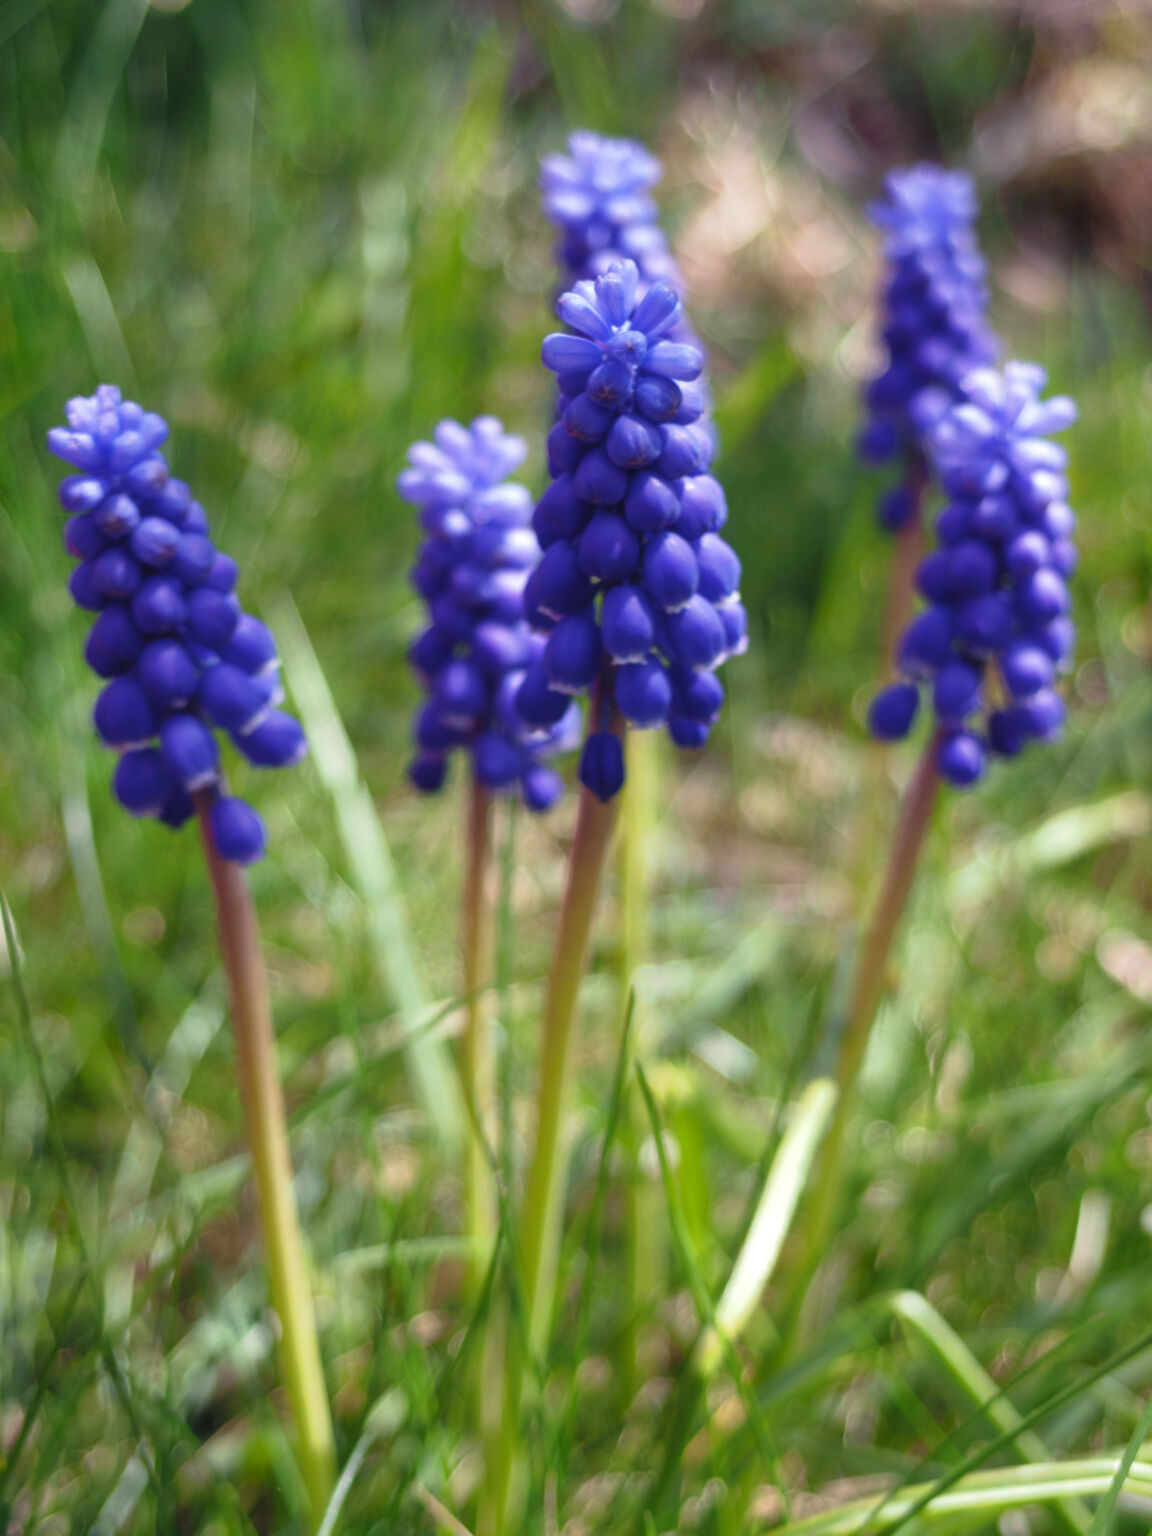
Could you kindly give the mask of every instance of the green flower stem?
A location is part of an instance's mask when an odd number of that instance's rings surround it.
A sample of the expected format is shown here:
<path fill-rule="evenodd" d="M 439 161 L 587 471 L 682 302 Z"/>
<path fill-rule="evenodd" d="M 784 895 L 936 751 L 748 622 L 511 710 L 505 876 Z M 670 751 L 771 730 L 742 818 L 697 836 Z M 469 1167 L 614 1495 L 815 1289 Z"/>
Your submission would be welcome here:
<path fill-rule="evenodd" d="M 469 797 L 467 839 L 468 857 L 462 905 L 463 982 L 467 1001 L 465 1026 L 460 1049 L 461 1075 L 470 1110 L 466 1170 L 467 1235 L 472 1241 L 470 1265 L 470 1292 L 478 1295 L 488 1267 L 496 1226 L 495 1195 L 486 1139 L 491 1133 L 494 1076 L 491 1033 L 492 991 L 495 970 L 494 947 L 494 920 L 495 900 L 492 853 L 493 798 L 474 777 Z"/>
<path fill-rule="evenodd" d="M 797 1271 L 799 1294 L 792 1299 L 796 1307 L 820 1260 L 840 1207 L 845 1133 L 855 1108 L 858 1079 L 871 1037 L 872 1028 L 887 985 L 889 960 L 893 941 L 911 889 L 919 856 L 932 819 L 940 782 L 936 762 L 938 738 L 934 735 L 926 746 L 907 789 L 895 831 L 887 868 L 872 919 L 859 951 L 833 1075 L 838 1097 L 814 1181 L 814 1199 L 808 1216 L 801 1264 Z"/>
<path fill-rule="evenodd" d="M 632 991 L 633 1023 L 627 1047 L 630 1058 L 643 1052 L 647 1025 L 645 999 L 637 992 L 636 974 L 647 958 L 649 946 L 649 911 L 653 825 L 660 784 L 659 732 L 630 730 L 626 734 L 627 777 L 623 793 L 620 836 L 621 930 L 620 975 L 624 1004 Z M 630 1303 L 620 1342 L 619 1357 L 620 1400 L 627 1406 L 639 1386 L 638 1333 L 645 1309 L 660 1289 L 667 1254 L 663 1205 L 658 1180 L 645 1174 L 639 1163 L 639 1152 L 647 1133 L 647 1116 L 629 1059 L 624 1065 L 627 1102 L 621 1137 L 630 1169 L 626 1192 L 626 1236 Z"/>
<path fill-rule="evenodd" d="M 311 1505 L 314 1528 L 320 1524 L 335 1483 L 336 1463 L 332 1421 L 317 1338 L 311 1294 L 294 1193 L 282 1089 L 277 1068 L 268 988 L 255 909 L 242 867 L 220 858 L 211 835 L 206 794 L 196 798 L 205 855 L 216 901 L 220 947 L 230 995 L 236 1044 L 237 1072 L 257 1186 L 271 1296 L 281 1327 L 280 1352 L 283 1375 L 296 1426 L 299 1463 Z"/>
<path fill-rule="evenodd" d="M 567 883 L 544 1006 L 537 1104 L 536 1144 L 525 1190 L 520 1247 L 529 1348 L 538 1357 L 546 1350 L 551 1322 L 558 1257 L 563 1188 L 566 1168 L 563 1129 L 572 1024 L 580 985 L 585 970 L 594 910 L 616 819 L 617 799 L 604 803 L 584 787 L 581 793 L 577 824 L 569 858 Z"/>
<path fill-rule="evenodd" d="M 907 465 L 902 485 L 911 498 L 912 508 L 908 519 L 895 533 L 889 570 L 884 622 L 882 665 L 883 682 L 889 682 L 896 671 L 896 657 L 901 638 L 912 617 L 916 599 L 915 574 L 924 552 L 923 500 L 928 484 L 927 468 L 917 454 Z"/>
<path fill-rule="evenodd" d="M 551 1323 L 558 1263 L 566 1156 L 564 1123 L 572 1022 L 587 959 L 593 916 L 617 814 L 618 796 L 606 804 L 585 788 L 581 790 L 576 827 L 568 861 L 567 881 L 546 992 L 542 1021 L 535 1146 L 524 1195 L 519 1235 L 519 1256 L 526 1338 L 522 1346 L 510 1340 L 504 1383 L 504 1400 L 500 1431 L 493 1444 L 481 1501 L 479 1530 L 503 1534 L 512 1518 L 519 1421 L 526 1365 L 525 1345 L 530 1359 L 539 1359 L 546 1354 Z"/>

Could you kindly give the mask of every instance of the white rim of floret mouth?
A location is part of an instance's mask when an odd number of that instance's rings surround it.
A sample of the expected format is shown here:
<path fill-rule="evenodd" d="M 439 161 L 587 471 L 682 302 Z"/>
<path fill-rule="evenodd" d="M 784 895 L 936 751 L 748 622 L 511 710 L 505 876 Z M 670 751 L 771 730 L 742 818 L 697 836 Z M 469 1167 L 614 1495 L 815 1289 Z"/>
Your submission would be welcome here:
<path fill-rule="evenodd" d="M 156 738 L 155 733 L 149 736 L 128 742 L 104 743 L 109 749 L 121 754 L 136 750 L 140 750 L 154 745 Z"/>
<path fill-rule="evenodd" d="M 189 778 L 182 778 L 180 782 L 185 790 L 191 794 L 215 784 L 220 781 L 220 772 L 217 766 L 203 770 Z"/>
<path fill-rule="evenodd" d="M 246 736 L 259 727 L 284 698 L 283 690 L 281 688 L 278 692 L 279 697 L 274 696 L 264 703 L 260 707 L 252 716 L 236 729 L 237 735 Z"/>

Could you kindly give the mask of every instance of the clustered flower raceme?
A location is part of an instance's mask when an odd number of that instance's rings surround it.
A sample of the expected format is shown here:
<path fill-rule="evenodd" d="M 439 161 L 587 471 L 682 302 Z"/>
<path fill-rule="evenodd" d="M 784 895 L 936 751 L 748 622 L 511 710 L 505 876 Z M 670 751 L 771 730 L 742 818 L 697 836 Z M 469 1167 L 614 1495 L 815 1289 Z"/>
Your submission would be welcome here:
<path fill-rule="evenodd" d="M 531 810 L 547 810 L 562 793 L 562 780 L 541 758 L 575 746 L 581 721 L 575 704 L 558 713 L 547 730 L 530 736 L 513 704 L 527 667 L 539 659 L 545 643 L 525 622 L 524 588 L 541 552 L 531 525 L 532 501 L 527 489 L 504 478 L 522 463 L 527 448 L 521 438 L 506 434 L 496 417 L 479 417 L 467 428 L 450 419 L 439 423 L 433 443 L 416 443 L 409 452 L 409 466 L 397 479 L 399 494 L 419 508 L 425 539 L 410 579 L 428 607 L 430 623 L 412 644 L 408 657 L 428 696 L 414 719 L 416 754 L 408 769 L 412 782 L 426 793 L 441 789 L 452 749 L 469 750 L 476 780 L 491 791 L 506 791 L 517 785 Z"/>
<path fill-rule="evenodd" d="M 682 281 L 658 220 L 658 207 L 650 192 L 662 175 L 661 163 L 637 141 L 607 138 L 586 129 L 569 136 L 567 153 L 544 156 L 540 169 L 540 192 L 545 213 L 562 234 L 557 258 L 572 280 L 593 278 L 619 260 L 633 259 L 644 282 L 662 280 L 679 289 Z"/>
<path fill-rule="evenodd" d="M 72 399 L 65 408 L 69 426 L 48 432 L 49 451 L 77 469 L 59 485 L 59 502 L 71 515 L 65 529 L 65 548 L 79 560 L 69 585 L 76 604 L 97 614 L 85 647 L 86 662 L 106 682 L 94 706 L 94 725 L 104 744 L 120 753 L 113 781 L 114 794 L 127 811 L 178 828 L 194 814 L 193 792 L 211 794 L 210 821 L 215 845 L 223 858 L 246 864 L 263 856 L 267 836 L 257 811 L 225 790 L 214 727 L 226 731 L 241 754 L 257 767 L 282 767 L 298 762 L 308 749 L 300 724 L 276 706 L 282 701 L 275 641 L 265 625 L 242 610 L 234 592 L 238 567 L 212 545 L 206 514 L 185 483 L 172 477 L 159 449 L 169 434 L 163 418 L 123 399 L 118 388 L 103 384 L 92 397 Z"/>
<path fill-rule="evenodd" d="M 987 752 L 1012 757 L 1031 740 L 1051 740 L 1060 734 L 1067 711 L 1053 683 L 1070 666 L 1075 642 L 1067 583 L 1076 566 L 1075 515 L 1067 503 L 1066 451 L 1047 437 L 1075 421 L 1076 406 L 1068 397 L 1039 398 L 1047 377 L 1039 366 L 1011 361 L 1002 369 L 977 369 L 962 382 L 962 401 L 948 410 L 932 432 L 934 467 L 949 501 L 935 520 L 939 546 L 924 558 L 916 582 L 929 606 L 909 624 L 898 651 L 904 680 L 883 690 L 873 701 L 869 721 L 873 734 L 889 741 L 909 732 L 917 711 L 920 685 L 930 682 L 940 737 L 937 760 L 942 775 L 958 787 L 976 782 L 985 770 Z"/>
<path fill-rule="evenodd" d="M 976 201 L 972 180 L 965 174 L 923 164 L 888 176 L 885 197 L 869 209 L 871 220 L 885 232 L 886 277 L 881 334 L 888 353 L 888 364 L 866 391 L 869 420 L 859 440 L 860 455 L 869 463 L 883 464 L 900 454 L 913 477 L 923 472 L 927 434 L 957 397 L 960 381 L 974 369 L 992 363 L 1000 350 L 987 318 L 985 267 L 974 232 Z M 882 493 L 877 507 L 880 523 L 895 531 L 914 515 L 917 493 L 907 481 Z"/>
<path fill-rule="evenodd" d="M 515 700 L 525 724 L 545 732 L 566 715 L 571 696 L 593 690 L 594 720 L 581 757 L 581 782 L 606 801 L 620 789 L 624 775 L 621 742 L 611 729 L 613 710 L 637 728 L 666 726 L 677 745 L 702 747 L 725 696 L 714 670 L 728 657 L 746 649 L 746 615 L 737 595 L 741 564 L 719 534 L 728 516 L 722 488 L 708 473 L 713 447 L 697 386 L 703 358 L 696 348 L 666 339 L 682 312 L 673 289 L 657 281 L 640 297 L 636 263 L 624 261 L 561 296 L 556 310 L 573 332 L 548 335 L 542 346 L 542 361 L 556 374 L 561 395 L 559 419 L 547 438 L 550 484 L 533 513 L 533 525 L 544 552 L 524 591 L 529 623 L 548 634 L 543 653 L 530 664 Z"/>

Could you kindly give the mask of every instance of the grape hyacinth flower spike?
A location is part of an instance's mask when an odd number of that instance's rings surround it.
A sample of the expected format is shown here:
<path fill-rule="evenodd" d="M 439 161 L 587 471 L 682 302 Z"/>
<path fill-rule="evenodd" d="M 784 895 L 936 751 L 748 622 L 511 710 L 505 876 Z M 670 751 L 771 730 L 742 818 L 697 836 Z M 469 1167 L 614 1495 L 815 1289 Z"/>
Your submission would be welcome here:
<path fill-rule="evenodd" d="M 211 543 L 206 513 L 183 482 L 172 477 L 160 451 L 169 431 L 162 418 L 122 399 L 118 389 L 103 385 L 94 396 L 68 402 L 68 427 L 49 432 L 48 448 L 77 469 L 60 484 L 59 500 L 70 516 L 64 531 L 65 548 L 78 560 L 69 584 L 77 605 L 96 614 L 85 648 L 86 661 L 105 682 L 94 709 L 94 724 L 103 743 L 120 754 L 113 781 L 115 797 L 134 815 L 155 817 L 174 829 L 193 816 L 195 795 L 206 805 L 213 837 L 222 858 L 247 864 L 263 856 L 266 838 L 262 819 L 246 802 L 225 792 L 216 732 L 223 731 L 246 760 L 261 768 L 290 766 L 306 755 L 306 741 L 297 721 L 278 707 L 282 699 L 276 643 L 262 622 L 243 611 L 235 595 L 237 565 Z"/>
<path fill-rule="evenodd" d="M 613 723 L 617 717 L 640 729 L 665 727 L 678 746 L 703 747 L 724 699 L 715 669 L 746 648 L 746 615 L 739 598 L 740 560 L 719 534 L 728 517 L 722 489 L 710 473 L 713 437 L 701 420 L 703 400 L 695 385 L 704 364 L 698 348 L 665 339 L 680 318 L 681 304 L 672 288 L 658 281 L 640 297 L 638 268 L 627 260 L 562 295 L 556 310 L 572 331 L 547 336 L 541 359 L 556 374 L 561 394 L 559 417 L 548 438 L 549 485 L 534 512 L 533 525 L 544 553 L 524 592 L 529 619 L 547 638 L 541 655 L 531 663 L 517 694 L 517 708 L 528 727 L 542 732 L 563 715 L 572 696 L 592 692 L 592 720 L 581 758 L 580 780 L 604 801 L 611 799 L 623 784 L 624 766 Z"/>
<path fill-rule="evenodd" d="M 120 754 L 112 785 L 118 801 L 135 816 L 154 816 L 175 829 L 197 813 L 216 904 L 221 951 L 231 997 L 238 1077 L 258 1191 L 272 1301 L 279 1318 L 282 1369 L 298 1438 L 300 1466 L 318 1525 L 336 1480 L 334 1439 L 293 1189 L 285 1116 L 256 914 L 241 866 L 263 856 L 264 824 L 250 805 L 225 790 L 216 731 L 225 732 L 239 752 L 257 767 L 282 767 L 298 762 L 307 748 L 296 719 L 280 710 L 277 648 L 267 627 L 243 611 L 234 593 L 237 565 L 212 544 L 205 512 L 182 481 L 172 477 L 160 449 L 169 434 L 165 421 L 103 384 L 93 396 L 67 402 L 68 426 L 48 433 L 48 449 L 76 469 L 59 487 L 59 500 L 69 516 L 64 535 L 66 548 L 78 561 L 69 584 L 77 605 L 96 614 L 85 648 L 86 661 L 105 683 L 94 708 L 94 725 L 104 744 Z"/>
<path fill-rule="evenodd" d="M 579 733 L 579 710 L 566 704 L 544 730 L 532 733 L 519 718 L 513 702 L 528 667 L 539 659 L 545 641 L 531 632 L 525 618 L 524 587 L 541 554 L 532 526 L 532 501 L 527 489 L 505 478 L 522 462 L 527 450 L 522 438 L 505 433 L 499 420 L 486 415 L 466 427 L 450 419 L 439 423 L 433 443 L 419 442 L 409 451 L 409 465 L 396 480 L 400 495 L 418 508 L 425 537 L 410 579 L 427 606 L 428 623 L 411 645 L 408 657 L 426 696 L 414 719 L 415 754 L 408 771 L 413 784 L 426 793 L 441 789 L 452 752 L 467 751 L 476 783 L 490 791 L 518 791 L 531 811 L 547 811 L 562 793 L 562 781 L 544 759 L 574 746 Z"/>
<path fill-rule="evenodd" d="M 883 666 L 887 675 L 897 638 L 912 614 L 912 576 L 923 549 L 922 505 L 929 481 L 927 438 L 935 422 L 958 397 L 959 381 L 974 368 L 992 363 L 1000 349 L 987 319 L 987 283 L 974 228 L 977 206 L 974 185 L 966 174 L 922 164 L 888 175 L 884 197 L 869 209 L 872 222 L 882 231 L 885 275 L 881 306 L 880 338 L 887 354 L 886 365 L 865 391 L 868 419 L 858 443 L 862 459 L 873 466 L 898 461 L 900 478 L 878 496 L 877 514 L 880 524 L 894 535 L 883 636 Z"/>
<path fill-rule="evenodd" d="M 989 755 L 1012 757 L 1031 741 L 1051 740 L 1061 733 L 1066 710 L 1054 684 L 1071 665 L 1075 636 L 1067 584 L 1076 567 L 1075 516 L 1067 502 L 1067 451 L 1049 437 L 1074 423 L 1077 407 L 1066 397 L 1041 398 L 1047 375 L 1036 365 L 1011 362 L 1003 370 L 979 369 L 964 379 L 962 402 L 951 407 L 933 429 L 931 448 L 935 467 L 948 502 L 936 519 L 938 545 L 920 564 L 916 583 L 928 606 L 908 625 L 897 651 L 902 680 L 879 693 L 869 715 L 874 736 L 897 740 L 911 730 L 922 689 L 930 689 L 939 740 L 936 762 L 944 779 L 962 788 L 982 777 Z"/>

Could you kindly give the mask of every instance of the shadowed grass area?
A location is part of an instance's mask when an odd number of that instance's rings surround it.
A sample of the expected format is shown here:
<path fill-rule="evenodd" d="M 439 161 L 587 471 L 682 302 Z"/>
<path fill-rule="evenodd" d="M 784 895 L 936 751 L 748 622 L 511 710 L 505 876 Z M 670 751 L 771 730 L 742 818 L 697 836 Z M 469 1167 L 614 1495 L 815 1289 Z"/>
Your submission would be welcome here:
<path fill-rule="evenodd" d="M 1149 1123 L 1152 418 L 1141 247 L 1115 209 L 1139 200 L 1140 132 L 1115 166 L 1095 141 L 1039 159 L 1001 185 L 986 148 L 1004 115 L 1027 105 L 1036 143 L 1097 64 L 1122 72 L 1152 49 L 1143 20 L 1083 39 L 1000 10 L 784 5 L 454 6 L 442 3 L 6 0 L 0 7 L 0 882 L 13 920 L 0 968 L 0 1511 L 13 1531 L 303 1532 L 307 1507 L 283 1423 L 205 875 L 193 840 L 121 814 L 86 718 L 92 698 L 44 438 L 68 397 L 111 379 L 172 420 L 171 457 L 238 561 L 245 604 L 277 625 L 298 704 L 355 755 L 343 778 L 321 750 L 293 774 L 236 778 L 269 820 L 271 856 L 252 873 L 267 946 L 302 1208 L 342 1463 L 341 1530 L 358 1534 L 470 1527 L 481 1465 L 465 1407 L 488 1303 L 466 1303 L 459 1178 L 411 1084 L 413 1018 L 441 1048 L 460 1027 L 456 908 L 462 869 L 463 788 L 419 802 L 402 782 L 414 688 L 403 661 L 418 610 L 404 580 L 418 532 L 390 485 L 409 443 L 442 416 L 496 412 L 533 444 L 528 475 L 539 486 L 552 389 L 537 359 L 556 278 L 534 191 L 536 156 L 581 124 L 646 137 L 667 161 L 663 199 L 711 357 L 725 481 L 755 644 L 726 674 L 730 703 L 707 758 L 670 760 L 656 820 L 643 1075 L 660 1138 L 640 1149 L 668 1288 L 632 1317 L 619 1155 L 619 893 L 610 878 L 576 1051 L 575 1137 L 564 1289 L 549 1374 L 535 1400 L 527 1530 L 745 1532 L 810 1517 L 809 1530 L 881 1528 L 984 1530 L 1026 1498 L 1008 1532 L 1043 1531 L 1076 1496 L 1095 1508 L 1129 1449 L 1133 1483 L 1091 1531 L 1147 1528 L 1152 1128 Z M 827 1067 L 856 923 L 910 756 L 877 771 L 860 723 L 875 673 L 889 547 L 870 517 L 874 483 L 853 462 L 857 386 L 868 365 L 873 242 L 860 213 L 881 165 L 936 153 L 982 167 L 996 319 L 1011 352 L 1040 359 L 1083 409 L 1069 443 L 1083 563 L 1075 585 L 1081 646 L 1068 735 L 943 804 L 897 951 L 900 992 L 882 1011 L 852 1132 L 845 1225 L 806 1303 L 800 1346 L 783 1349 L 785 1285 L 775 1281 L 703 1384 L 691 1353 L 730 1274 L 800 1087 Z M 517 816 L 505 879 L 499 1024 L 514 1168 L 522 1168 L 540 1001 L 575 805 L 544 821 Z M 892 1292 L 916 1290 L 968 1350 L 964 1379 L 892 1315 Z M 620 1402 L 624 1339 L 639 1349 L 637 1396 Z M 981 1412 L 969 1387 L 986 1370 L 1004 1399 Z"/>

